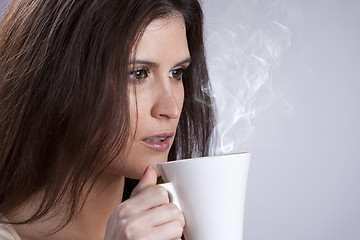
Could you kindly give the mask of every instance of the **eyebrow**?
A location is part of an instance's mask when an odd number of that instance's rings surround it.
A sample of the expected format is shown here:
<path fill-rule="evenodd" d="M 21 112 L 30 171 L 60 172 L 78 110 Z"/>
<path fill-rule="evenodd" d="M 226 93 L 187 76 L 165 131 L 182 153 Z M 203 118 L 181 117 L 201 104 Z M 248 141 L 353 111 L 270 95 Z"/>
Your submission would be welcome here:
<path fill-rule="evenodd" d="M 159 64 L 154 62 L 148 61 L 146 60 L 136 59 L 129 64 L 140 64 L 149 66 L 154 67 L 159 67 Z M 188 63 L 192 62 L 191 61 L 191 57 L 190 57 L 188 58 L 187 58 L 181 61 L 174 65 L 174 67 L 177 66 L 182 65 Z"/>

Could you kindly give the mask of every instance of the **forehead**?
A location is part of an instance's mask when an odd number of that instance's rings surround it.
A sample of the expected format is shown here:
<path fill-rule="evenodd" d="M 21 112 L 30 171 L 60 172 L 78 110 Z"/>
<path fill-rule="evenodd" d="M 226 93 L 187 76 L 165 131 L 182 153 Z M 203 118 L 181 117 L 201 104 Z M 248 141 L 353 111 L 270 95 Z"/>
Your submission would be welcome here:
<path fill-rule="evenodd" d="M 180 14 L 173 14 L 173 15 L 166 17 L 154 19 L 147 27 L 145 31 L 153 31 L 160 30 L 163 28 L 167 28 L 169 24 L 174 24 L 178 27 L 184 30 L 185 30 L 185 24 L 183 16 Z"/>
<path fill-rule="evenodd" d="M 187 43 L 185 22 L 181 15 L 173 15 L 172 17 L 166 18 L 162 18 L 156 19 L 149 24 L 146 28 L 142 36 L 139 41 L 135 51 L 133 53 L 135 54 L 135 58 L 150 59 L 156 58 L 162 56 L 167 56 L 170 54 L 181 55 L 181 57 L 188 57 L 190 56 Z"/>

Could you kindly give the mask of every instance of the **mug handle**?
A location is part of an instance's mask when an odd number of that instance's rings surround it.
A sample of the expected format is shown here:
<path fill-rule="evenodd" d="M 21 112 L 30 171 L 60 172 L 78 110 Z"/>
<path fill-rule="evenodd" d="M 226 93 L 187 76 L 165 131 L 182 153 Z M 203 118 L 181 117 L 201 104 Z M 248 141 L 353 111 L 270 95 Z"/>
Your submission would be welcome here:
<path fill-rule="evenodd" d="M 178 207 L 180 211 L 183 211 L 178 198 L 174 187 L 172 183 L 171 182 L 167 182 L 167 183 L 158 184 L 158 186 L 164 187 L 167 191 L 169 193 L 169 197 L 170 203 L 172 203 L 174 204 Z"/>

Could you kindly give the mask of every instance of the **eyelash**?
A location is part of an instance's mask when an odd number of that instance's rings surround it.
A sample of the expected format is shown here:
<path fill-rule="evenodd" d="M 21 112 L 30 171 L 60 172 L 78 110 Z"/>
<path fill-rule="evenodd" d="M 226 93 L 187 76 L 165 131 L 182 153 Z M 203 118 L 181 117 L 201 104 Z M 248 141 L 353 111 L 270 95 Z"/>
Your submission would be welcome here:
<path fill-rule="evenodd" d="M 145 67 L 143 68 L 139 68 L 134 70 L 129 73 L 129 78 L 135 82 L 140 82 L 144 79 L 147 78 L 150 72 L 150 69 Z M 140 78 L 137 78 L 137 76 L 140 76 Z"/>
<path fill-rule="evenodd" d="M 147 78 L 151 72 L 151 69 L 147 67 L 143 67 L 141 68 L 135 69 L 130 72 L 129 75 L 130 80 L 134 81 L 135 82 L 140 82 Z M 182 67 L 180 67 L 175 69 L 174 69 L 169 72 L 169 77 L 170 77 L 179 81 L 181 81 L 184 73 L 185 73 L 186 68 Z M 170 76 L 174 74 L 178 74 L 180 75 L 176 77 L 172 76 Z"/>

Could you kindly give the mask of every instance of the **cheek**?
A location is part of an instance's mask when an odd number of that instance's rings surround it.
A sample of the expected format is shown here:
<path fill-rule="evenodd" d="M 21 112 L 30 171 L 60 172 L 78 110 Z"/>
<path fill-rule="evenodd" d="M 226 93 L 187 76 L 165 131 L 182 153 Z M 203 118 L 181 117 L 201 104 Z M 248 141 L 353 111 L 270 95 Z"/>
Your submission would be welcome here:
<path fill-rule="evenodd" d="M 129 103 L 130 125 L 130 134 L 136 138 L 138 134 L 143 132 L 143 130 L 148 128 L 150 112 L 152 104 L 151 99 L 151 91 L 144 91 L 144 89 L 137 89 L 136 86 L 130 86 L 128 94 L 129 98 Z"/>
<path fill-rule="evenodd" d="M 130 134 L 134 134 L 137 126 L 138 111 L 137 106 L 135 88 L 136 87 L 130 86 L 128 91 L 129 105 L 130 123 Z"/>

